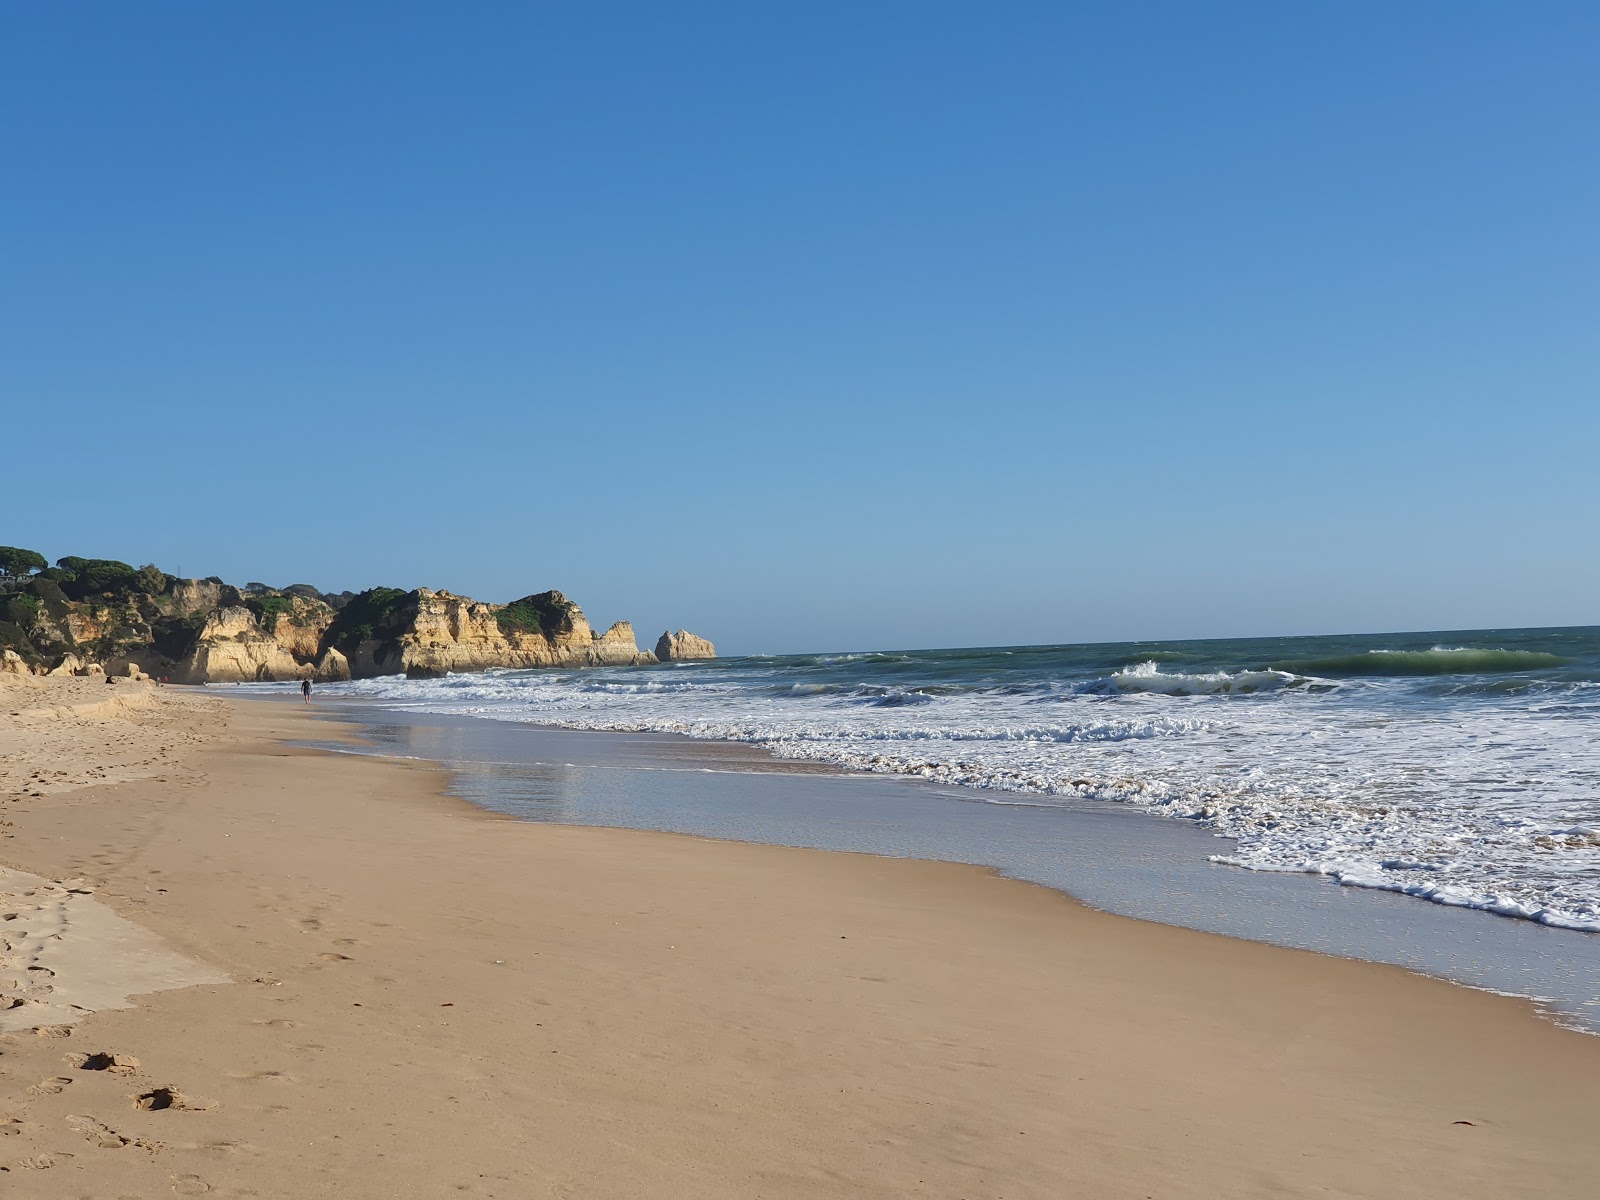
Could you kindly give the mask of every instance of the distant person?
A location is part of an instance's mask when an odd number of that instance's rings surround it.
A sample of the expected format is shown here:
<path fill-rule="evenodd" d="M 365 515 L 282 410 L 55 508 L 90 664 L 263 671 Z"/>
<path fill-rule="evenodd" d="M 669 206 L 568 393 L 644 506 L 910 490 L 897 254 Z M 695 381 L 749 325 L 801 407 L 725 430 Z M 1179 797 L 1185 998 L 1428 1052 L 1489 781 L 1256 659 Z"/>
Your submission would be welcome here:
<path fill-rule="evenodd" d="M 305 678 L 301 684 L 301 689 L 303 697 L 305 703 L 309 704 L 312 686 L 310 678 Z"/>

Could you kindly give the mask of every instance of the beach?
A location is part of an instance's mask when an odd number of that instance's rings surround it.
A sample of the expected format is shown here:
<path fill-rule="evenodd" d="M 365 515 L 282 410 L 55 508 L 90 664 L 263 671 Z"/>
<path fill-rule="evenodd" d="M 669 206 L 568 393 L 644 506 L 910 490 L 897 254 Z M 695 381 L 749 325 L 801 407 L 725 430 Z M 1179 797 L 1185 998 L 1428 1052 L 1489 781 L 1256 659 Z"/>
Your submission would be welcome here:
<path fill-rule="evenodd" d="M 1118 917 L 979 867 L 506 819 L 449 796 L 435 766 L 293 746 L 351 736 L 294 704 L 123 682 L 8 677 L 0 734 L 6 1003 L 0 1021 L 0 1164 L 17 1195 L 846 1197 L 1591 1196 L 1600 1160 L 1590 1126 L 1600 1103 L 1600 1041 L 1542 1019 L 1531 1005 L 1399 970 Z"/>

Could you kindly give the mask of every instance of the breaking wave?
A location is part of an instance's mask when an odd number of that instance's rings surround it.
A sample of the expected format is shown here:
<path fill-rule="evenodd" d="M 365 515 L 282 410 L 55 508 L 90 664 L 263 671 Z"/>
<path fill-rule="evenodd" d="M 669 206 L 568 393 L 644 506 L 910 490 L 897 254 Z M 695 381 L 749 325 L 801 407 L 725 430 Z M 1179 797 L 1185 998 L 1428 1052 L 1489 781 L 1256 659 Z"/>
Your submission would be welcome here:
<path fill-rule="evenodd" d="M 1176 696 L 1193 696 L 1223 694 L 1247 695 L 1259 692 L 1306 686 L 1318 681 L 1283 670 L 1273 669 L 1230 672 L 1223 671 L 1199 674 L 1163 673 L 1153 659 L 1126 668 L 1088 687 L 1091 692 L 1147 693 Z"/>

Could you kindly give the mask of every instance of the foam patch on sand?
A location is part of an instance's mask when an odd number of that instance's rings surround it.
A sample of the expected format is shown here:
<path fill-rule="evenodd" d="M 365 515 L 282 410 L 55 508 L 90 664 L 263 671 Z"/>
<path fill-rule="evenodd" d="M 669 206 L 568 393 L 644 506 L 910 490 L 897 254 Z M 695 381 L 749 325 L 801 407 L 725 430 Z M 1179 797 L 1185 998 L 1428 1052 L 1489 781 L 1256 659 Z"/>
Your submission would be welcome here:
<path fill-rule="evenodd" d="M 171 949 L 158 936 L 121 917 L 93 898 L 92 890 L 76 881 L 54 881 L 26 872 L 0 867 L 0 1033 L 68 1025 L 99 1009 L 131 1007 L 131 996 L 186 986 L 227 982 L 227 976 Z"/>

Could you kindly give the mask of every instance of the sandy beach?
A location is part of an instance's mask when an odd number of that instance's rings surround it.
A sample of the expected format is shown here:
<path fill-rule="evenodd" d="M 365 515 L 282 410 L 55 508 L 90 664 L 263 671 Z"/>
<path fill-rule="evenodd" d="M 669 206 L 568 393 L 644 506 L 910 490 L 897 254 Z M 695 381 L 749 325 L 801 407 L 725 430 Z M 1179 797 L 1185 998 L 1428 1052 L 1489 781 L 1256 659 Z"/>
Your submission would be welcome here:
<path fill-rule="evenodd" d="M 442 773 L 426 765 L 296 749 L 283 740 L 342 736 L 294 705 L 122 682 L 7 677 L 0 695 L 1 833 L 0 1163 L 8 1193 L 33 1197 L 441 1197 L 1310 1197 L 1590 1197 L 1600 1166 L 1591 1120 L 1600 1107 L 1600 1040 L 1558 1028 L 1524 1003 L 1381 967 L 1127 920 L 978 868 L 498 819 L 442 794 Z"/>

